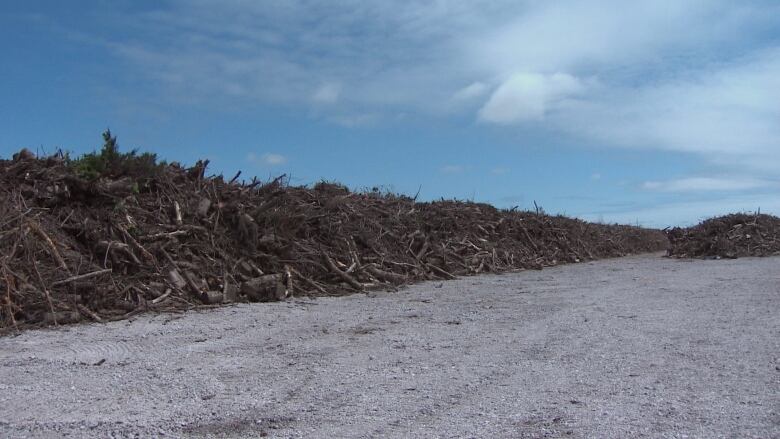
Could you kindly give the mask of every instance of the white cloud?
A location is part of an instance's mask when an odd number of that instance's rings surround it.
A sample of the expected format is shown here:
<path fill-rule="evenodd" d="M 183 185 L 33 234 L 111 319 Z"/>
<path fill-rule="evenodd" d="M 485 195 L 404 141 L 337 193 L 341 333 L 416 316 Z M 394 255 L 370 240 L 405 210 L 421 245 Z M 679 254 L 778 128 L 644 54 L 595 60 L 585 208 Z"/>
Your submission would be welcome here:
<path fill-rule="evenodd" d="M 229 104 L 314 105 L 337 102 L 351 110 L 375 112 L 380 109 L 392 114 L 401 111 L 445 112 L 453 91 L 465 84 L 478 82 L 468 61 L 463 59 L 461 39 L 492 25 L 493 17 L 519 9 L 510 0 L 498 0 L 487 6 L 445 0 L 436 2 L 403 1 L 399 2 L 371 1 L 292 0 L 272 3 L 225 0 L 218 3 L 202 0 L 172 0 L 166 5 L 151 12 L 118 14 L 110 19 L 121 19 L 129 30 L 146 35 L 149 39 L 109 40 L 107 44 L 114 53 L 131 62 L 141 74 L 150 77 L 174 98 L 186 98 L 213 104 L 228 99 Z M 345 98 L 338 85 L 349 85 L 349 96 Z"/>
<path fill-rule="evenodd" d="M 328 83 L 320 86 L 315 92 L 312 97 L 313 101 L 324 104 L 332 104 L 337 102 L 341 93 L 341 85 L 333 83 Z"/>
<path fill-rule="evenodd" d="M 269 153 L 264 155 L 263 154 L 262 159 L 266 164 L 273 165 L 278 165 L 286 163 L 287 159 L 283 156 L 278 154 L 273 154 Z"/>
<path fill-rule="evenodd" d="M 505 167 L 497 167 L 490 170 L 491 174 L 496 175 L 503 175 L 509 172 L 509 169 Z"/>
<path fill-rule="evenodd" d="M 479 120 L 505 125 L 520 124 L 553 132 L 562 132 L 588 143 L 604 144 L 615 147 L 657 149 L 696 154 L 701 160 L 733 170 L 751 169 L 775 176 L 780 165 L 780 50 L 755 39 L 758 33 L 777 26 L 777 19 L 767 15 L 780 12 L 778 6 L 697 1 L 666 4 L 640 0 L 627 9 L 617 0 L 602 1 L 546 2 L 527 7 L 526 11 L 468 44 L 470 56 L 485 66 L 484 77 L 505 78 L 476 115 Z M 544 72 L 559 72 L 572 78 L 568 83 L 546 85 Z"/>
<path fill-rule="evenodd" d="M 699 154 L 707 161 L 721 166 L 750 168 L 762 171 L 777 172 L 780 160 L 780 50 L 764 52 L 736 61 L 732 64 L 688 73 L 687 77 L 644 86 L 639 88 L 617 87 L 599 90 L 573 104 L 553 122 L 561 129 L 571 133 L 619 147 L 660 149 Z"/>
<path fill-rule="evenodd" d="M 453 100 L 458 101 L 467 101 L 482 97 L 486 94 L 488 90 L 488 86 L 481 82 L 477 81 L 472 83 L 469 85 L 458 90 L 453 96 Z"/>
<path fill-rule="evenodd" d="M 638 209 L 614 212 L 597 212 L 580 215 L 584 220 L 595 221 L 601 219 L 610 223 L 614 222 L 626 224 L 632 224 L 638 221 L 643 226 L 662 228 L 669 226 L 689 226 L 708 218 L 736 212 L 754 212 L 760 209 L 761 213 L 780 214 L 780 198 L 772 194 L 743 195 L 696 201 L 674 202 Z"/>
<path fill-rule="evenodd" d="M 250 102 L 303 105 L 346 100 L 332 84 L 349 84 L 349 100 L 343 104 L 381 108 L 389 106 L 447 114 L 448 103 L 453 96 L 470 98 L 480 95 L 514 75 L 529 71 L 544 75 L 562 72 L 578 78 L 613 74 L 644 66 L 667 68 L 670 57 L 687 56 L 695 49 L 719 53 L 724 42 L 733 47 L 763 29 L 774 29 L 773 14 L 780 8 L 770 5 L 745 5 L 723 0 L 668 2 L 637 0 L 628 9 L 621 0 L 593 0 L 550 2 L 499 0 L 489 2 L 345 0 L 292 0 L 274 3 L 225 0 L 217 3 L 204 0 L 172 0 L 167 6 L 141 13 L 134 12 L 120 15 L 127 28 L 150 38 L 109 42 L 115 53 L 133 62 L 141 72 L 186 95 L 207 97 L 210 104 L 219 96 L 241 97 Z"/>
<path fill-rule="evenodd" d="M 558 73 L 550 75 L 544 75 L 536 73 L 518 73 L 513 75 L 496 90 L 478 113 L 480 120 L 501 124 L 507 124 L 526 121 L 543 119 L 547 112 L 555 109 L 562 101 L 583 91 L 584 87 L 578 79 L 568 74 Z"/>
<path fill-rule="evenodd" d="M 698 177 L 664 181 L 647 181 L 642 184 L 642 188 L 648 190 L 670 192 L 725 191 L 738 191 L 752 189 L 763 188 L 775 185 L 777 184 L 769 181 L 752 178 L 720 178 Z"/>
<path fill-rule="evenodd" d="M 591 180 L 596 181 L 600 180 L 602 177 L 603 176 L 599 173 L 592 173 L 590 177 Z"/>
<path fill-rule="evenodd" d="M 778 27 L 780 5 L 775 2 L 735 2 L 723 0 L 694 0 L 681 2 L 635 1 L 628 8 L 622 0 L 593 0 L 546 2 L 499 0 L 491 2 L 449 1 L 293 0 L 274 3 L 227 0 L 216 3 L 204 0 L 172 0 L 169 7 L 121 16 L 129 30 L 150 38 L 107 41 L 112 51 L 159 87 L 148 94 L 182 102 L 229 108 L 246 105 L 314 107 L 313 114 L 346 126 L 366 125 L 363 115 L 370 115 L 370 125 L 394 118 L 397 113 L 449 116 L 457 112 L 476 111 L 475 117 L 484 122 L 562 133 L 581 141 L 623 148 L 637 147 L 694 153 L 715 164 L 774 172 L 780 167 L 779 58 L 777 44 L 765 38 Z M 330 104 L 328 113 L 316 111 L 323 104 Z"/>
<path fill-rule="evenodd" d="M 344 127 L 350 128 L 371 126 L 376 123 L 379 118 L 376 114 L 370 113 L 347 113 L 331 116 L 328 118 L 331 122 Z"/>
<path fill-rule="evenodd" d="M 445 165 L 440 168 L 441 173 L 450 174 L 460 173 L 464 171 L 464 167 L 460 165 Z"/>
<path fill-rule="evenodd" d="M 740 28 L 747 21 L 767 12 L 758 7 L 741 7 L 724 0 L 698 0 L 679 2 L 660 2 L 653 0 L 634 0 L 628 8 L 623 0 L 578 0 L 580 1 L 528 2 L 523 5 L 523 13 L 505 14 L 503 19 L 493 17 L 493 28 L 487 28 L 467 44 L 470 57 L 479 60 L 486 69 L 498 75 L 505 75 L 521 71 L 560 71 L 593 70 L 605 65 L 616 68 L 632 65 L 660 62 L 659 55 L 674 53 L 691 53 L 689 49 L 744 38 L 744 34 L 735 36 L 734 30 Z"/>
<path fill-rule="evenodd" d="M 275 166 L 283 164 L 287 162 L 287 158 L 282 155 L 274 153 L 265 153 L 259 156 L 253 152 L 247 153 L 247 161 L 251 163 L 270 166 Z"/>

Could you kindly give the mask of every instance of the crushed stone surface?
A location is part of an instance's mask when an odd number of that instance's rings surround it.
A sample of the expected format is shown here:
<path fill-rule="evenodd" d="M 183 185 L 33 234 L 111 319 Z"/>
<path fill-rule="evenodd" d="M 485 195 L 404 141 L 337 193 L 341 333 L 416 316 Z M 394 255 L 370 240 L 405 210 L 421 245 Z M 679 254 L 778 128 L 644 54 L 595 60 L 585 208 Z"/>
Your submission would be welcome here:
<path fill-rule="evenodd" d="M 626 437 L 692 438 L 744 437 L 780 438 L 780 257 L 721 260 L 674 260 L 655 254 L 555 267 L 548 269 L 425 283 L 393 291 L 329 298 L 297 298 L 282 303 L 248 304 L 179 314 L 143 315 L 134 320 L 27 331 L 0 339 L 0 437 L 25 438 L 93 437 L 336 438 L 411 437 L 451 438 Z"/>

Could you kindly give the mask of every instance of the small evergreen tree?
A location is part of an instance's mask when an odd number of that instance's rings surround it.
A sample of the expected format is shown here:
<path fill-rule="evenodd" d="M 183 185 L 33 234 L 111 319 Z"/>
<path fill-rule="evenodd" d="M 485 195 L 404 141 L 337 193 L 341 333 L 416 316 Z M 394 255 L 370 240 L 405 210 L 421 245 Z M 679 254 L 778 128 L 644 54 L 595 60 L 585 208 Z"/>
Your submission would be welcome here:
<path fill-rule="evenodd" d="M 165 162 L 158 163 L 156 153 L 145 153 L 139 154 L 136 148 L 127 153 L 120 153 L 116 136 L 113 136 L 109 128 L 102 135 L 104 143 L 100 153 L 94 152 L 85 154 L 69 163 L 80 177 L 90 180 L 94 180 L 102 177 L 117 178 L 128 176 L 138 179 L 145 179 L 152 178 L 158 174 L 164 166 Z"/>

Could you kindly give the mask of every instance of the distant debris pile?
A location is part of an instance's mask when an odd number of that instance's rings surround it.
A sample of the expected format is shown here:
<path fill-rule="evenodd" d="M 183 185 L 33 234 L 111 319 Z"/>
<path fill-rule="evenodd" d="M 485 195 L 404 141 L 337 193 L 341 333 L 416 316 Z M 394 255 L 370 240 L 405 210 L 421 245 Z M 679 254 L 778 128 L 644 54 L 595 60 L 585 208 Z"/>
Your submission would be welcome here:
<path fill-rule="evenodd" d="M 104 150 L 74 160 L 63 154 L 39 159 L 24 151 L 11 160 L 0 160 L 0 328 L 69 323 L 82 320 L 105 321 L 125 318 L 141 312 L 175 310 L 239 301 L 281 300 L 291 295 L 338 295 L 378 288 L 391 288 L 416 281 L 547 266 L 665 249 L 668 241 L 661 231 L 628 226 L 595 224 L 541 213 L 499 210 L 489 205 L 457 201 L 417 202 L 414 198 L 375 191 L 355 193 L 338 184 L 323 182 L 311 187 L 289 187 L 282 177 L 269 182 L 205 175 L 207 161 L 189 168 L 158 162 L 153 154 L 118 153 L 116 139 L 106 132 Z"/>
<path fill-rule="evenodd" d="M 668 254 L 675 257 L 699 257 L 732 258 L 748 256 L 767 256 L 780 254 L 780 218 L 764 214 L 750 214 L 742 213 L 728 215 L 709 219 L 695 226 L 687 228 L 675 228 L 666 232 L 670 242 Z"/>

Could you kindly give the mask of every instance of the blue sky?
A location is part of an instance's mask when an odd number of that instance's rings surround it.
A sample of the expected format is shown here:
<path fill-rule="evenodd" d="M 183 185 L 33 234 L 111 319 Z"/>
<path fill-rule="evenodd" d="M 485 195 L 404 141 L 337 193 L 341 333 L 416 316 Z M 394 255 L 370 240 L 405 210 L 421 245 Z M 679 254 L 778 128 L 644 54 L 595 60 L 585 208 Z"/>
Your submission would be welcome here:
<path fill-rule="evenodd" d="M 0 155 L 7 157 L 22 147 L 51 152 L 60 147 L 80 154 L 100 147 L 100 133 L 108 126 L 119 136 L 119 146 L 157 152 L 161 157 L 190 164 L 199 158 L 211 159 L 212 171 L 269 178 L 286 172 L 295 184 L 312 184 L 322 179 L 337 180 L 355 189 L 377 187 L 433 199 L 444 197 L 488 202 L 500 207 L 532 208 L 534 200 L 548 211 L 601 221 L 633 223 L 659 227 L 690 224 L 715 214 L 751 210 L 780 214 L 780 3 L 774 1 L 492 1 L 488 2 L 331 0 L 244 1 L 240 0 L 98 1 L 62 1 L 0 2 Z"/>

